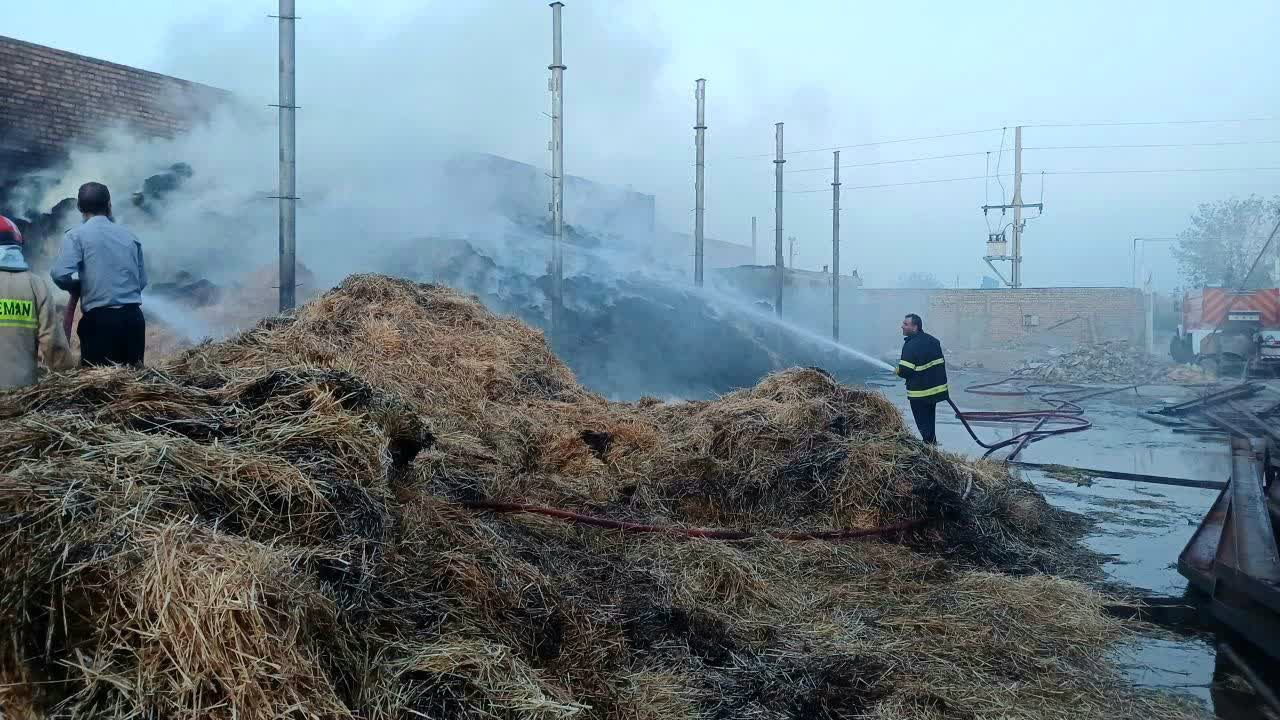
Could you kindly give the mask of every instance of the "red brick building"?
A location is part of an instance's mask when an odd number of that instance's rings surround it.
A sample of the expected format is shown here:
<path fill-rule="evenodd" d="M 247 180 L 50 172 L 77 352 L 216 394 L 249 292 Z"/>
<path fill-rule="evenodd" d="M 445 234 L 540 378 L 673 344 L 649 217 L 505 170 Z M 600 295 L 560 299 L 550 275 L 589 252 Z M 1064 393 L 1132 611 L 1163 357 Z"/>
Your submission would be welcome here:
<path fill-rule="evenodd" d="M 231 97 L 225 91 L 164 75 L 0 36 L 0 195 L 25 171 L 49 165 L 64 157 L 68 148 L 77 143 L 92 143 L 97 132 L 119 123 L 146 137 L 170 137 L 190 128 L 215 106 Z"/>

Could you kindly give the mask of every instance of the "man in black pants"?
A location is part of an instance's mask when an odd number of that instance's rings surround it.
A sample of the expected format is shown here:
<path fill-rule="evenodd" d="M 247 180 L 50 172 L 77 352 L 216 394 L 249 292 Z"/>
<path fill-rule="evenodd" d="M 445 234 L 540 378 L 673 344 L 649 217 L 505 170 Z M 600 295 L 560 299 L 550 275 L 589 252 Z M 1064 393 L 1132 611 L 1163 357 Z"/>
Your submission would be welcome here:
<path fill-rule="evenodd" d="M 901 358 L 895 372 L 905 379 L 909 403 L 918 429 L 924 442 L 936 445 L 935 425 L 936 405 L 948 399 L 947 378 L 943 355 L 939 341 L 923 331 L 921 318 L 915 314 L 907 314 L 901 325 L 904 341 Z"/>
<path fill-rule="evenodd" d="M 78 297 L 83 312 L 78 331 L 81 349 L 81 365 L 86 367 L 112 364 L 141 366 L 144 360 L 145 340 L 145 321 L 141 308 L 141 294 L 147 283 L 141 243 L 135 235 L 112 219 L 110 192 L 104 184 L 92 182 L 80 186 L 77 201 L 84 223 L 66 232 L 59 255 L 50 274 L 57 286 Z"/>

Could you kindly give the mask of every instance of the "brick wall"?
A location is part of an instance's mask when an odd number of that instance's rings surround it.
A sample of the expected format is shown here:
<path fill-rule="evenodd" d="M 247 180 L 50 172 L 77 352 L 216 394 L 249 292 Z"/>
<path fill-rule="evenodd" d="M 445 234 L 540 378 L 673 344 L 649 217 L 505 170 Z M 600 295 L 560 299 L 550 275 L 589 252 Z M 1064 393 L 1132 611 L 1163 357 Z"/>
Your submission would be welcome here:
<path fill-rule="evenodd" d="M 225 91 L 154 73 L 0 36 L 0 151 L 9 162 L 6 167 L 33 165 L 61 157 L 69 146 L 77 142 L 92 142 L 95 133 L 118 122 L 147 137 L 170 137 L 190 128 L 192 123 L 205 116 L 212 107 L 230 97 Z"/>
<path fill-rule="evenodd" d="M 1145 341 L 1145 305 L 1140 290 L 1128 288 L 924 289 L 859 289 L 841 282 L 841 339 L 850 345 L 877 355 L 892 355 L 901 343 L 899 325 L 905 312 L 920 313 L 929 332 L 939 337 L 947 348 L 970 350 L 997 349 L 1021 338 L 1035 335 L 1037 341 L 1065 344 L 1103 339 L 1127 339 L 1136 346 Z M 830 274 L 788 271 L 784 277 L 784 316 L 790 322 L 828 337 L 831 331 Z M 774 302 L 773 267 L 756 266 L 716 270 L 711 279 L 717 288 L 742 295 L 754 301 Z"/>
<path fill-rule="evenodd" d="M 936 290 L 930 296 L 927 316 L 932 327 L 947 335 L 949 346 L 973 349 L 1002 345 L 1034 334 L 1041 335 L 1050 334 L 1056 339 L 1075 342 L 1124 338 L 1137 345 L 1145 339 L 1145 307 L 1141 291 L 1131 288 L 1024 288 L 1020 289 L 954 290 Z"/>

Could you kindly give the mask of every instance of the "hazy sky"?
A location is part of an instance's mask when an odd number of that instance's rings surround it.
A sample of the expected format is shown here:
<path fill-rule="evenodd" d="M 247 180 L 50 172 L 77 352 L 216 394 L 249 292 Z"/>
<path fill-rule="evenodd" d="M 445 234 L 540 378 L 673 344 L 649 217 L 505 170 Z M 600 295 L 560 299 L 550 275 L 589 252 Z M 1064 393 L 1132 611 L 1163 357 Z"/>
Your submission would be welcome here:
<path fill-rule="evenodd" d="M 1003 196 L 996 178 L 872 188 L 866 186 L 979 177 L 1012 171 L 1013 125 L 1024 124 L 1025 147 L 1251 142 L 1247 144 L 1153 148 L 1029 149 L 1024 153 L 1024 202 L 1043 201 L 1047 212 L 1026 227 L 1024 274 L 1030 285 L 1129 285 L 1131 238 L 1174 236 L 1200 201 L 1280 192 L 1280 171 L 1060 174 L 1065 171 L 1280 168 L 1280 121 L 1035 128 L 1061 124 L 1280 118 L 1274 35 L 1280 24 L 1280 3 L 1269 0 L 1230 2 L 854 2 L 711 0 L 701 2 L 569 0 L 565 7 L 566 171 L 656 194 L 661 222 L 692 232 L 694 78 L 708 78 L 707 232 L 710 237 L 748 243 L 751 215 L 759 216 L 761 260 L 772 257 L 774 126 L 783 121 L 788 152 L 981 130 L 985 132 L 930 140 L 844 148 L 842 176 L 842 265 L 856 267 L 875 285 L 891 285 L 907 271 L 931 272 L 947 284 L 975 285 L 983 273 L 987 226 L 979 207 Z M 411 143 L 464 147 L 546 165 L 550 12 L 545 3 L 519 0 L 453 2 L 298 0 L 300 174 L 334 148 L 386 155 L 389 170 L 412 184 L 412 168 L 395 167 L 398 148 Z M 109 3 L 10 3 L 0 32 L 18 38 L 232 89 L 263 107 L 275 98 L 276 4 L 259 0 L 207 0 L 197 6 L 154 0 Z M 830 151 L 788 154 L 786 182 L 786 193 L 785 234 L 798 237 L 798 267 L 819 268 L 830 258 Z M 1164 242 L 1147 247 L 1157 286 L 1177 282 Z M 941 155 L 963 157 L 876 165 L 870 163 Z"/>

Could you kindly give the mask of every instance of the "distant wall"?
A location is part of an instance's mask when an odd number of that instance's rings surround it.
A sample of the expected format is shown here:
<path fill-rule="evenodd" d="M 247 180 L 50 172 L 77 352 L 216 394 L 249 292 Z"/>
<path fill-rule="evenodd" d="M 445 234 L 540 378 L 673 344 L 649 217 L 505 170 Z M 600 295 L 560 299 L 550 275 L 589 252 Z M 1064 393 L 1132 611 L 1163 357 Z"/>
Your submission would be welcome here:
<path fill-rule="evenodd" d="M 1005 344 L 1034 335 L 1049 333 L 1063 341 L 1083 342 L 1095 339 L 1127 339 L 1135 345 L 1145 340 L 1145 306 L 1141 291 L 1133 288 L 1023 288 L 1019 289 L 956 290 L 938 290 L 930 297 L 928 315 L 934 327 L 948 332 L 948 346 L 975 349 Z"/>
<path fill-rule="evenodd" d="M 0 36 L 0 187 L 13 178 L 8 176 L 58 160 L 74 143 L 91 141 L 96 132 L 120 123 L 146 137 L 171 137 L 189 129 L 193 123 L 231 95 L 224 91 L 143 70 Z"/>
<path fill-rule="evenodd" d="M 922 289 L 872 289 L 852 287 L 853 279 L 842 275 L 840 321 L 841 341 L 878 355 L 892 354 L 901 343 L 900 324 L 905 313 L 920 313 L 927 331 L 939 337 L 947 348 L 966 349 L 996 348 L 1027 337 L 1050 338 L 1056 343 L 1086 342 L 1095 339 L 1127 339 L 1136 345 L 1145 341 L 1145 306 L 1140 290 L 1129 288 Z M 802 327 L 828 336 L 831 331 L 831 275 L 824 273 L 788 270 L 784 277 L 783 318 Z M 773 267 L 749 266 L 715 271 L 713 280 L 719 289 L 744 296 L 752 302 L 774 302 Z"/>

